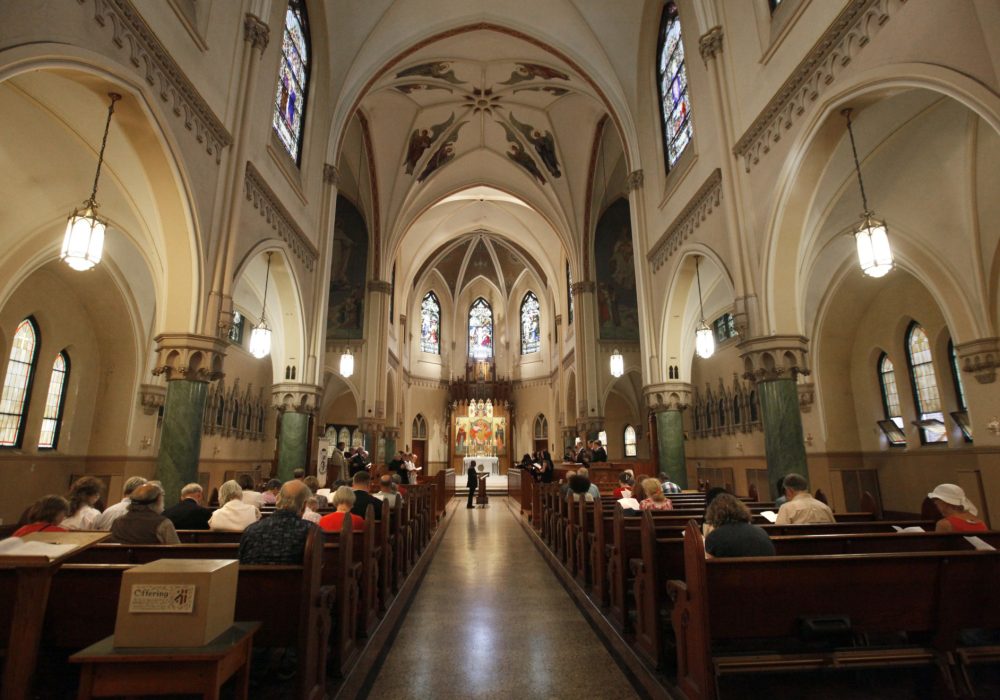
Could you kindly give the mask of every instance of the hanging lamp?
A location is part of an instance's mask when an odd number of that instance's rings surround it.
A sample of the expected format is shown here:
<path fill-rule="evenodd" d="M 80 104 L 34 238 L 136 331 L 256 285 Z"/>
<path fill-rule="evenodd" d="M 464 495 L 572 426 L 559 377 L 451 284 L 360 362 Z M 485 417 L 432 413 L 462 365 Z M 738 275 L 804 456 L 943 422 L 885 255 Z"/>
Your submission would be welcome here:
<path fill-rule="evenodd" d="M 624 359 L 620 349 L 615 347 L 610 358 L 610 372 L 613 377 L 618 378 L 624 374 Z"/>
<path fill-rule="evenodd" d="M 272 331 L 267 325 L 265 316 L 266 310 L 266 302 L 269 280 L 269 272 L 272 252 L 268 252 L 267 257 L 267 262 L 263 300 L 260 322 L 251 332 L 249 347 L 250 353 L 256 358 L 261 359 L 269 355 L 271 350 L 271 341 Z"/>
<path fill-rule="evenodd" d="M 354 371 L 354 357 L 349 347 L 342 354 L 340 360 L 340 374 L 346 378 L 352 376 Z"/>
<path fill-rule="evenodd" d="M 82 209 L 75 209 L 69 217 L 60 256 L 61 260 L 75 270 L 82 271 L 91 269 L 101 261 L 107 221 L 97 216 L 98 205 L 96 199 L 97 192 L 112 115 L 117 101 L 121 99 L 121 94 L 109 93 L 110 103 L 91 195 L 84 203 Z"/>
<path fill-rule="evenodd" d="M 864 274 L 876 278 L 882 277 L 894 268 L 894 262 L 889 241 L 886 223 L 876 218 L 869 208 L 863 183 L 851 120 L 851 108 L 841 110 L 846 119 L 856 173 L 864 209 L 861 222 L 857 226 L 854 232 L 859 263 Z"/>
<path fill-rule="evenodd" d="M 714 354 L 715 346 L 714 336 L 712 331 L 705 321 L 702 296 L 702 291 L 700 281 L 700 270 L 699 268 L 700 256 L 695 256 L 696 268 L 696 274 L 698 293 L 700 314 L 701 320 L 695 334 L 696 354 L 703 359 L 709 358 Z"/>

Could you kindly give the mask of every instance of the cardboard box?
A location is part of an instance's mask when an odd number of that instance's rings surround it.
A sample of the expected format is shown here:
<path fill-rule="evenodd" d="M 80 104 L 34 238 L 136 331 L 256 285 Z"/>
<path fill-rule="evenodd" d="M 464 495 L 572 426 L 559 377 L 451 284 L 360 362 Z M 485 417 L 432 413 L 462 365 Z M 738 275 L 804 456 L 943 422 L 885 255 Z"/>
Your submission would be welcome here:
<path fill-rule="evenodd" d="M 130 569 L 123 573 L 114 637 L 114 647 L 196 647 L 206 645 L 232 626 L 234 619 L 239 565 L 236 560 L 194 559 L 163 559 Z"/>

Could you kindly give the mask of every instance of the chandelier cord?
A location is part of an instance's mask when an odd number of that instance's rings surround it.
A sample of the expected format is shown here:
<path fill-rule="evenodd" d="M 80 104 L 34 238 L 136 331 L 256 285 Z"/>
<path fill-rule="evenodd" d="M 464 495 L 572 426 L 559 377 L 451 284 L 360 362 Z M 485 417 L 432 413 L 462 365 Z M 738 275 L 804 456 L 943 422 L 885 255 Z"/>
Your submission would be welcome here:
<path fill-rule="evenodd" d="M 121 99 L 121 95 L 116 93 L 109 93 L 111 100 L 108 110 L 107 119 L 99 154 L 99 158 L 93 185 L 92 192 L 88 201 L 88 205 L 92 208 L 96 205 L 96 197 L 98 185 L 103 163 L 105 151 L 109 133 L 110 124 L 115 107 L 115 103 Z"/>
<path fill-rule="evenodd" d="M 261 323 L 263 324 L 265 320 L 266 308 L 266 303 L 269 279 L 269 272 L 272 252 L 268 252 L 267 257 L 267 261 L 265 281 L 265 287 L 263 296 L 263 300 L 261 318 Z"/>
<path fill-rule="evenodd" d="M 845 109 L 843 112 L 846 118 L 849 135 L 852 151 L 854 163 L 865 214 L 867 217 L 869 214 L 869 209 L 865 190 L 861 174 L 859 160 L 851 120 L 851 109 Z"/>
<path fill-rule="evenodd" d="M 696 264 L 696 275 L 699 299 L 699 304 L 701 316 L 701 320 L 702 324 L 705 324 L 705 319 L 703 307 L 702 292 L 700 281 L 700 271 L 699 266 L 700 256 L 696 256 L 695 260 Z"/>

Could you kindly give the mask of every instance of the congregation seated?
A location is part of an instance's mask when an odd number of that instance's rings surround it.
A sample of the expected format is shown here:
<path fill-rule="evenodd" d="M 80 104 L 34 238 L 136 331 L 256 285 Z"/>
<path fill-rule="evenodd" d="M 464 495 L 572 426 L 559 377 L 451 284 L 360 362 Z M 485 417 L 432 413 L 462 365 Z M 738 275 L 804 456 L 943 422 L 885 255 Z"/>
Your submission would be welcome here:
<path fill-rule="evenodd" d="M 244 502 L 259 508 L 263 506 L 263 494 L 255 490 L 253 478 L 249 474 L 243 473 L 237 478 L 237 482 L 241 487 L 243 494 L 242 498 Z"/>
<path fill-rule="evenodd" d="M 953 484 L 940 484 L 931 492 L 927 494 L 943 517 L 935 524 L 935 532 L 982 532 L 987 530 L 986 524 L 977 517 L 978 510 L 969 500 L 961 487 Z"/>
<path fill-rule="evenodd" d="M 377 521 L 381 519 L 381 502 L 373 496 L 369 491 L 371 476 L 368 471 L 357 471 L 352 478 L 354 490 L 355 502 L 351 511 L 352 512 L 363 519 L 369 505 L 373 507 Z"/>
<path fill-rule="evenodd" d="M 275 505 L 282 485 L 281 481 L 277 479 L 270 479 L 266 484 L 261 496 L 261 504 L 271 506 Z"/>
<path fill-rule="evenodd" d="M 199 483 L 190 483 L 181 488 L 180 501 L 176 504 L 164 510 L 163 515 L 171 521 L 176 529 L 183 530 L 209 530 L 209 521 L 213 513 L 211 509 L 200 506 L 203 499 L 203 489 Z"/>
<path fill-rule="evenodd" d="M 641 510 L 652 510 L 656 511 L 669 510 L 673 509 L 672 501 L 664 494 L 661 483 L 656 478 L 648 478 L 643 480 L 641 484 L 645 497 L 639 504 Z"/>
<path fill-rule="evenodd" d="M 312 495 L 307 486 L 301 481 L 293 479 L 280 487 L 273 514 L 248 526 L 241 537 L 239 547 L 239 561 L 244 564 L 302 564 L 307 536 L 317 526 L 302 517 L 308 498 Z"/>
<path fill-rule="evenodd" d="M 662 485 L 663 492 L 667 495 L 674 494 L 678 494 L 682 492 L 681 487 L 675 483 L 671 481 L 668 474 L 661 472 L 659 475 L 659 479 Z"/>
<path fill-rule="evenodd" d="M 353 490 L 348 486 L 340 486 L 334 493 L 332 499 L 336 511 L 322 517 L 319 522 L 320 527 L 326 531 L 333 532 L 339 532 L 343 525 L 343 520 L 346 515 L 350 514 L 353 531 L 361 530 L 366 526 L 363 518 L 352 512 L 356 504 L 358 492 Z"/>
<path fill-rule="evenodd" d="M 246 503 L 242 499 L 242 489 L 236 481 L 231 480 L 222 484 L 219 490 L 219 499 L 220 507 L 214 511 L 208 522 L 209 529 L 214 530 L 241 532 L 261 518 L 260 509 Z"/>
<path fill-rule="evenodd" d="M 179 544 L 180 542 L 173 523 L 162 515 L 164 507 L 162 486 L 154 482 L 147 482 L 132 492 L 127 512 L 112 524 L 110 541 L 122 544 Z"/>
<path fill-rule="evenodd" d="M 595 498 L 594 494 L 590 490 L 595 487 L 590 481 L 586 473 L 582 474 L 579 472 L 586 472 L 585 468 L 580 470 L 568 478 L 568 493 L 571 493 L 574 501 L 578 501 L 582 498 L 588 502 L 592 502 Z"/>
<path fill-rule="evenodd" d="M 623 498 L 631 498 L 634 490 L 634 481 L 632 477 L 627 471 L 622 471 L 618 477 L 618 485 L 613 492 L 613 497 L 617 500 Z"/>
<path fill-rule="evenodd" d="M 401 497 L 405 497 L 406 493 L 406 489 L 403 485 L 403 479 L 398 473 L 394 473 L 390 475 L 393 483 L 393 487 L 395 492 Z"/>
<path fill-rule="evenodd" d="M 391 508 L 395 508 L 402 499 L 402 496 L 395 490 L 393 480 L 390 475 L 386 474 L 380 477 L 379 482 L 379 491 L 373 496 L 382 501 L 388 501 Z"/>
<path fill-rule="evenodd" d="M 705 539 L 706 557 L 744 557 L 775 556 L 775 548 L 768 535 L 763 529 L 751 523 L 752 516 L 750 511 L 744 503 L 730 493 L 722 492 L 717 495 L 706 509 L 705 518 L 706 525 L 712 529 Z"/>
<path fill-rule="evenodd" d="M 94 506 L 102 495 L 103 485 L 97 478 L 89 476 L 85 476 L 78 479 L 72 484 L 67 498 L 69 506 L 68 516 L 63 520 L 61 526 L 68 530 L 91 530 L 96 529 L 95 525 L 102 513 Z"/>
<path fill-rule="evenodd" d="M 569 470 L 566 474 L 566 478 L 564 482 L 560 485 L 560 497 L 564 499 L 571 491 L 570 485 L 571 481 L 578 473 L 574 470 Z"/>
<path fill-rule="evenodd" d="M 319 509 L 324 509 L 330 507 L 326 496 L 317 493 L 320 488 L 319 481 L 317 477 L 311 475 L 306 477 L 302 480 L 310 490 L 316 500 L 317 500 Z"/>
<path fill-rule="evenodd" d="M 783 482 L 784 492 L 788 500 L 780 507 L 777 515 L 776 524 L 782 525 L 793 524 L 820 523 L 834 523 L 835 519 L 832 511 L 829 506 L 814 498 L 808 490 L 808 485 L 805 478 L 798 474 L 790 473 L 785 475 Z"/>
<path fill-rule="evenodd" d="M 63 532 L 67 530 L 61 524 L 67 516 L 69 505 L 65 498 L 57 495 L 49 495 L 42 498 L 31 506 L 26 517 L 27 524 L 21 527 L 13 533 L 12 537 L 20 537 L 37 532 Z"/>
<path fill-rule="evenodd" d="M 297 468 L 293 470 L 293 479 L 302 481 L 305 477 L 305 470 L 301 468 Z"/>
<path fill-rule="evenodd" d="M 589 480 L 589 469 L 585 466 L 577 469 L 576 474 L 577 476 L 582 477 L 587 480 L 589 486 L 588 488 L 588 492 L 593 499 L 599 498 L 600 494 L 598 487 Z"/>
<path fill-rule="evenodd" d="M 322 515 L 318 512 L 319 508 L 319 502 L 317 496 L 312 496 L 307 499 L 302 517 L 303 519 L 318 525 Z"/>
<path fill-rule="evenodd" d="M 147 483 L 146 478 L 139 476 L 133 476 L 125 481 L 123 488 L 123 497 L 121 501 L 105 509 L 98 520 L 94 524 L 94 529 L 107 531 L 111 529 L 112 524 L 119 518 L 125 515 L 131 502 L 130 497 L 135 490 Z"/>
<path fill-rule="evenodd" d="M 788 499 L 784 492 L 784 477 L 780 477 L 776 482 L 776 492 L 778 496 L 775 500 L 775 506 L 779 507 L 785 503 Z"/>

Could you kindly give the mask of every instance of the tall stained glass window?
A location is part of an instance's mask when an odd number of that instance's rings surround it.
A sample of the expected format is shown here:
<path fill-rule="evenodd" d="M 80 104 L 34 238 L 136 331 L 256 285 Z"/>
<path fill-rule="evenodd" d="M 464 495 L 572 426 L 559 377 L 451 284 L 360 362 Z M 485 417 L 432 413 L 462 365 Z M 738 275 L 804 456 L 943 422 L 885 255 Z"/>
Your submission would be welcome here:
<path fill-rule="evenodd" d="M 538 352 L 540 348 L 540 306 L 537 297 L 530 291 L 525 295 L 520 308 L 521 330 L 521 355 Z"/>
<path fill-rule="evenodd" d="M 304 117 L 308 85 L 310 52 L 308 24 L 304 0 L 289 0 L 285 18 L 273 119 L 273 127 L 284 147 L 298 165 L 301 159 Z"/>
<path fill-rule="evenodd" d="M 69 371 L 69 358 L 65 351 L 61 351 L 56 357 L 53 363 L 52 372 L 49 384 L 38 446 L 43 449 L 53 449 L 57 447 L 62 418 L 65 395 Z"/>
<path fill-rule="evenodd" d="M 886 353 L 882 353 L 878 363 L 878 370 L 885 418 L 894 422 L 899 428 L 903 430 L 903 421 L 901 414 L 898 391 L 893 364 Z"/>
<path fill-rule="evenodd" d="M 23 429 L 28 407 L 31 383 L 36 364 L 39 332 L 32 318 L 26 318 L 18 325 L 14 336 L 0 399 L 0 447 L 20 447 L 23 435 Z"/>
<path fill-rule="evenodd" d="M 637 454 L 637 449 L 636 430 L 630 425 L 626 425 L 624 432 L 624 453 L 625 457 L 635 457 Z"/>
<path fill-rule="evenodd" d="M 469 357 L 476 359 L 485 359 L 493 357 L 493 316 L 491 307 L 486 300 L 480 297 L 470 306 L 468 327 L 469 345 Z"/>
<path fill-rule="evenodd" d="M 420 348 L 422 352 L 440 354 L 440 304 L 434 292 L 428 292 L 422 300 L 421 309 L 421 325 Z"/>
<path fill-rule="evenodd" d="M 961 374 L 961 370 L 953 342 L 949 341 L 948 347 L 949 359 L 956 395 L 957 404 L 960 411 L 967 411 L 967 405 L 963 383 Z"/>
<path fill-rule="evenodd" d="M 681 28 L 676 3 L 672 0 L 665 3 L 662 16 L 657 58 L 657 74 L 667 171 L 672 169 L 692 138 L 693 132 L 690 116 L 690 103 L 683 45 L 681 38 Z"/>
<path fill-rule="evenodd" d="M 923 328 L 915 322 L 909 328 L 906 339 L 909 366 L 914 397 L 921 429 L 921 440 L 925 443 L 946 442 L 947 438 L 944 428 L 943 414 L 933 364 L 929 340 Z"/>

